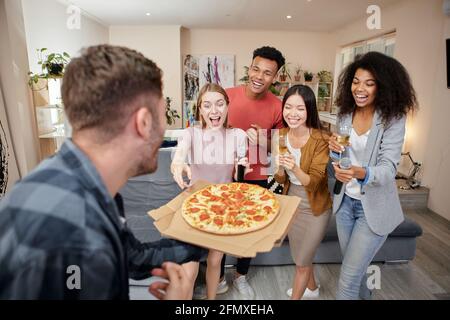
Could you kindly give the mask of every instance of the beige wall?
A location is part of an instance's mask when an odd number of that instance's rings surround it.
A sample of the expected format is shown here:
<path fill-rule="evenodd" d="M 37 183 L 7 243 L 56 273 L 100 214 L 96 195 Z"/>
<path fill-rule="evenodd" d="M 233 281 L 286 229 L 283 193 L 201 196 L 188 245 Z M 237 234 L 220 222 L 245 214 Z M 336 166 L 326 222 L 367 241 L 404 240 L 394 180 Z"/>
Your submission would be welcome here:
<path fill-rule="evenodd" d="M 331 34 L 314 32 L 302 32 L 243 30 L 199 29 L 184 29 L 183 27 L 181 34 L 182 45 L 181 50 L 182 54 L 234 54 L 236 70 L 235 75 L 235 83 L 239 85 L 238 81 L 244 74 L 243 66 L 249 66 L 251 62 L 253 50 L 264 45 L 268 45 L 276 47 L 284 54 L 286 61 L 291 63 L 289 66 L 293 73 L 296 65 L 300 64 L 304 70 L 308 70 L 316 73 L 324 69 L 332 71 L 334 68 L 334 53 L 335 49 L 334 38 Z"/>
<path fill-rule="evenodd" d="M 172 108 L 176 109 L 181 117 L 181 83 L 180 26 L 112 26 L 110 29 L 110 43 L 114 45 L 121 45 L 129 47 L 142 53 L 148 58 L 154 61 L 164 72 L 163 78 L 164 84 L 164 95 L 172 98 Z M 179 118 L 173 128 L 177 127 L 181 127 L 181 121 Z"/>
<path fill-rule="evenodd" d="M 70 14 L 67 13 L 67 7 L 55 0 L 42 0 L 38 1 L 32 0 L 22 0 L 23 6 L 23 10 L 30 70 L 34 72 L 40 72 L 41 68 L 38 64 L 38 57 L 35 49 L 46 47 L 49 53 L 54 52 L 67 52 L 72 56 L 79 55 L 80 49 L 87 46 L 105 43 L 109 42 L 109 34 L 108 27 L 91 18 L 81 14 L 79 29 L 68 29 L 66 24 Z"/>
<path fill-rule="evenodd" d="M 31 97 L 27 83 L 28 79 L 28 65 L 27 48 L 25 38 L 25 31 L 21 1 L 13 0 L 0 0 L 0 80 L 1 90 L 3 94 L 5 112 L 8 123 L 10 140 L 9 141 L 9 148 L 11 148 L 12 155 L 9 159 L 10 177 L 8 187 L 18 179 L 26 174 L 38 163 L 39 155 L 36 124 L 34 120 L 34 110 L 32 106 Z"/>
<path fill-rule="evenodd" d="M 406 67 L 409 72 L 418 95 L 420 106 L 420 112 L 408 120 L 406 150 L 411 152 L 416 161 L 423 162 L 423 184 L 431 189 L 429 204 L 430 209 L 450 220 L 450 198 L 448 194 L 448 184 L 450 180 L 450 127 L 449 123 L 450 115 L 450 90 L 446 88 L 445 53 L 445 38 L 450 36 L 450 18 L 444 15 L 442 9 L 442 0 L 404 0 L 392 6 L 382 9 L 382 30 L 371 31 L 366 28 L 366 18 L 357 21 L 346 26 L 335 32 L 336 41 L 339 46 L 343 46 L 353 42 L 366 39 L 395 29 L 397 34 L 396 41 L 395 57 Z"/>

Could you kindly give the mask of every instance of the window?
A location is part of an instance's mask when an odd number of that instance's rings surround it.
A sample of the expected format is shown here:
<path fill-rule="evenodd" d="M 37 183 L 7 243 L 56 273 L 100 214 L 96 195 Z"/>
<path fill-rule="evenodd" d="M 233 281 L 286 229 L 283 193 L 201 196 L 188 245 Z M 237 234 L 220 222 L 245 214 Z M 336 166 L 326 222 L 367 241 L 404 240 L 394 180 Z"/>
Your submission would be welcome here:
<path fill-rule="evenodd" d="M 393 57 L 395 48 L 395 33 L 390 33 L 380 37 L 374 38 L 356 43 L 345 47 L 341 49 L 340 58 L 339 68 L 339 72 L 345 68 L 349 63 L 353 62 L 356 56 L 360 54 L 364 54 L 368 52 L 375 51 L 383 53 L 389 56 Z"/>

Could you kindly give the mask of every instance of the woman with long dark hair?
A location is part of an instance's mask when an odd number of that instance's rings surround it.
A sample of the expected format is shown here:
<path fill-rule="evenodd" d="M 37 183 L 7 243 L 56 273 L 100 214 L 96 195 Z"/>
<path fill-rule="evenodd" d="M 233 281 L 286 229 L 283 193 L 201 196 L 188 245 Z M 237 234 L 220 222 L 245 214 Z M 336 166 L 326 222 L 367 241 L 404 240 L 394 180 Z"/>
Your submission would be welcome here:
<path fill-rule="evenodd" d="M 291 254 L 296 265 L 296 270 L 292 289 L 287 290 L 292 299 L 300 299 L 304 296 L 313 297 L 319 297 L 319 288 L 315 282 L 312 263 L 317 249 L 324 237 L 331 215 L 331 200 L 327 184 L 326 167 L 329 159 L 328 140 L 329 136 L 322 132 L 314 93 L 308 86 L 297 85 L 290 88 L 285 94 L 282 104 L 284 129 L 280 129 L 280 146 L 284 145 L 288 151 L 282 154 L 283 149 L 274 147 L 271 149 L 275 153 L 280 150 L 278 157 L 279 169 L 275 175 L 276 181 L 284 184 L 284 194 L 299 196 L 302 200 L 298 208 L 292 225 L 288 233 Z"/>
<path fill-rule="evenodd" d="M 337 230 L 343 259 L 338 286 L 337 299 L 368 299 L 371 295 L 365 280 L 366 271 L 373 258 L 384 243 L 387 237 L 404 219 L 398 195 L 395 178 L 404 139 L 406 114 L 417 107 L 416 96 L 407 71 L 397 60 L 377 52 L 370 52 L 362 56 L 358 56 L 355 61 L 348 66 L 339 77 L 336 102 L 340 109 L 336 128 L 346 126 L 350 128 L 350 144 L 346 147 L 338 143 L 338 134 L 334 134 L 329 142 L 329 148 L 334 155 L 342 153 L 351 160 L 352 165 L 350 169 L 339 168 L 336 158 L 333 163 L 334 175 L 336 179 L 344 184 L 340 192 L 334 195 L 333 204 L 333 211 L 336 215 Z"/>

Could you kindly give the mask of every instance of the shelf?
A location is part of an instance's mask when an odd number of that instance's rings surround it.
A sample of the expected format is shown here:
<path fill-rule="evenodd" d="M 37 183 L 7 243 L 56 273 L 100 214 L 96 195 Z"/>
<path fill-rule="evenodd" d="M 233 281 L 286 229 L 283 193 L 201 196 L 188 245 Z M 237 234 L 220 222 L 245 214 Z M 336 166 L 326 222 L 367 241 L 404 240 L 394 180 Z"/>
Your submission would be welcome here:
<path fill-rule="evenodd" d="M 332 115 L 331 113 L 327 112 L 319 112 L 319 116 L 320 120 L 331 124 L 334 125 L 336 125 L 337 117 L 336 115 Z"/>
<path fill-rule="evenodd" d="M 41 139 L 49 139 L 60 138 L 64 138 L 66 137 L 65 133 L 64 124 L 58 124 L 54 126 L 54 131 L 43 134 L 40 134 L 39 137 Z"/>
<path fill-rule="evenodd" d="M 55 131 L 50 133 L 39 135 L 39 138 L 42 139 L 49 139 L 61 137 L 65 137 L 66 136 L 62 133 L 58 133 L 58 132 L 56 129 Z"/>
<path fill-rule="evenodd" d="M 171 141 L 176 140 L 183 135 L 183 129 L 169 129 L 165 131 L 164 135 L 164 139 L 167 140 Z"/>
<path fill-rule="evenodd" d="M 36 109 L 52 109 L 63 110 L 63 106 L 62 105 L 54 104 L 55 105 L 50 105 L 36 106 Z"/>

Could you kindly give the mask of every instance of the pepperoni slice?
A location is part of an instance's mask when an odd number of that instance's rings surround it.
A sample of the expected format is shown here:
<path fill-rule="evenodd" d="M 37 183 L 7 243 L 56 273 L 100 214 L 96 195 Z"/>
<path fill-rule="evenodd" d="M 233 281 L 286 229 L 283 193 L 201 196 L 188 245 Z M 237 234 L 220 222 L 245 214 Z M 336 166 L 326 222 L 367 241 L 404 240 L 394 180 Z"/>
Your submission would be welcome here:
<path fill-rule="evenodd" d="M 230 189 L 226 186 L 221 186 L 220 190 L 224 191 L 228 191 Z"/>
<path fill-rule="evenodd" d="M 239 199 L 243 199 L 244 197 L 244 195 L 240 192 L 236 192 L 234 196 L 234 198 Z"/>
<path fill-rule="evenodd" d="M 200 211 L 200 209 L 195 207 L 191 208 L 188 210 L 192 213 L 196 213 Z"/>
<path fill-rule="evenodd" d="M 247 210 L 244 212 L 250 215 L 252 215 L 256 214 L 256 210 Z"/>
<path fill-rule="evenodd" d="M 223 220 L 218 218 L 215 218 L 214 221 L 215 224 L 221 226 L 223 225 Z"/>
<path fill-rule="evenodd" d="M 212 195 L 208 190 L 203 190 L 201 194 L 204 196 L 209 197 Z"/>
<path fill-rule="evenodd" d="M 245 184 L 241 184 L 240 189 L 241 190 L 248 190 L 249 188 L 249 186 Z"/>
<path fill-rule="evenodd" d="M 258 221 L 262 221 L 264 217 L 259 215 L 256 216 L 255 217 L 254 215 L 253 220 Z"/>
<path fill-rule="evenodd" d="M 197 198 L 193 198 L 189 201 L 192 203 L 198 203 L 199 202 Z"/>
<path fill-rule="evenodd" d="M 270 199 L 270 196 L 269 195 L 265 195 L 261 197 L 260 196 L 260 200 L 265 201 Z"/>
<path fill-rule="evenodd" d="M 210 197 L 211 201 L 219 201 L 221 198 L 219 196 L 213 195 Z"/>
<path fill-rule="evenodd" d="M 255 205 L 255 202 L 251 201 L 252 200 L 248 200 L 244 202 L 243 205 L 251 206 Z"/>
<path fill-rule="evenodd" d="M 224 198 L 228 198 L 230 196 L 229 193 L 225 192 L 224 192 L 220 195 Z"/>
<path fill-rule="evenodd" d="M 228 214 L 229 216 L 234 217 L 238 215 L 240 213 L 237 211 L 229 211 Z"/>
<path fill-rule="evenodd" d="M 240 220 L 236 220 L 235 222 L 234 220 L 234 225 L 239 226 L 243 225 L 244 223 L 244 221 Z"/>
<path fill-rule="evenodd" d="M 211 217 L 207 214 L 201 214 L 200 217 L 200 221 L 203 221 L 208 219 Z"/>
<path fill-rule="evenodd" d="M 216 208 L 211 208 L 211 210 L 215 213 L 219 215 L 223 215 L 225 213 L 223 208 L 219 207 L 214 207 Z"/>
<path fill-rule="evenodd" d="M 270 213 L 272 210 L 272 208 L 268 206 L 265 206 L 263 209 L 268 213 Z"/>

